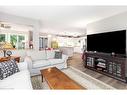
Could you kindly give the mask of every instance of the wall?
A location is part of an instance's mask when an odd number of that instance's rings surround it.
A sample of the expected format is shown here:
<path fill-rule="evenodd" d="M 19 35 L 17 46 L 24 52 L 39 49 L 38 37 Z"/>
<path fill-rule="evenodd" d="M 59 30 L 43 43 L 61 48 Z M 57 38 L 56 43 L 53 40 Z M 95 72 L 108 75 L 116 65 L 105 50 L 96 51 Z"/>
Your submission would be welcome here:
<path fill-rule="evenodd" d="M 58 42 L 60 47 L 74 47 L 74 38 L 64 37 L 57 37 L 57 42 Z"/>
<path fill-rule="evenodd" d="M 102 20 L 91 23 L 87 25 L 87 35 L 90 34 L 94 34 L 98 33 L 107 32 L 119 30 L 123 30 L 126 29 L 127 31 L 127 12 L 126 12 L 119 14 L 106 18 Z M 126 39 L 126 48 L 127 46 L 127 38 Z M 126 54 L 127 52 L 127 47 L 126 49 Z M 127 36 L 127 32 L 126 35 Z"/>
<path fill-rule="evenodd" d="M 84 53 L 83 52 L 85 48 L 84 46 L 86 45 L 85 39 L 87 38 L 85 37 L 81 37 L 79 38 L 74 38 L 75 41 L 78 45 L 74 47 L 74 52 L 80 53 Z M 84 47 L 84 48 L 83 49 L 83 47 Z"/>
<path fill-rule="evenodd" d="M 0 12 L 0 21 L 11 22 L 12 23 L 25 25 L 29 25 L 33 27 L 33 39 L 34 49 L 39 50 L 39 35 L 41 24 L 42 23 L 38 20 L 31 19 L 17 16 L 4 13 Z"/>

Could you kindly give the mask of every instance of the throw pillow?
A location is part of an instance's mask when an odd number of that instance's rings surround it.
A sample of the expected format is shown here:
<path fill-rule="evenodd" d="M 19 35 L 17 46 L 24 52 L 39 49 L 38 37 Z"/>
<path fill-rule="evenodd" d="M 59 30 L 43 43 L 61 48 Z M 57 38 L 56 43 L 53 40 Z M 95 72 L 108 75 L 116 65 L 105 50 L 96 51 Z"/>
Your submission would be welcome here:
<path fill-rule="evenodd" d="M 55 51 L 55 59 L 62 59 L 62 52 L 58 51 Z"/>
<path fill-rule="evenodd" d="M 14 73 L 19 72 L 19 69 L 15 60 L 13 59 L 8 61 L 2 62 L 0 64 L 0 79 L 3 80 L 3 79 L 8 77 L 9 76 L 13 75 Z"/>
<path fill-rule="evenodd" d="M 0 78 L 1 80 L 3 76 L 1 68 L 0 69 Z"/>

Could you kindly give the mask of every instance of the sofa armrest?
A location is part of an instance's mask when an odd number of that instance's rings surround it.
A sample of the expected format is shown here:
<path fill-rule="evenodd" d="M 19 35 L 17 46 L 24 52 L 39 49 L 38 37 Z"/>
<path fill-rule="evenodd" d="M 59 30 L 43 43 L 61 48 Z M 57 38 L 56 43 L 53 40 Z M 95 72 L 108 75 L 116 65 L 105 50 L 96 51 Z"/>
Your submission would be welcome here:
<path fill-rule="evenodd" d="M 24 61 L 27 63 L 28 69 L 32 69 L 32 58 L 30 56 L 26 56 Z"/>
<path fill-rule="evenodd" d="M 62 59 L 67 60 L 68 58 L 68 56 L 64 54 L 62 54 Z"/>
<path fill-rule="evenodd" d="M 27 64 L 26 62 L 19 62 L 21 63 L 17 63 L 19 70 L 24 70 L 28 69 Z"/>
<path fill-rule="evenodd" d="M 67 68 L 67 62 L 68 56 L 63 54 L 62 53 L 62 58 L 64 61 L 64 68 Z"/>

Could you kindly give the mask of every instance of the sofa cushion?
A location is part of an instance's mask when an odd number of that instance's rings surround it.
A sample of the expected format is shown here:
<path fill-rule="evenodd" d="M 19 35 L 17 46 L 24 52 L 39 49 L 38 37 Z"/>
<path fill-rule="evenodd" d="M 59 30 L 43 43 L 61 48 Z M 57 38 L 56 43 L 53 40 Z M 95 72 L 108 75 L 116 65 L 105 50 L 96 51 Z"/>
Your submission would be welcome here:
<path fill-rule="evenodd" d="M 48 60 L 51 65 L 60 64 L 60 63 L 64 63 L 66 61 L 63 59 L 50 59 Z"/>
<path fill-rule="evenodd" d="M 53 58 L 58 59 L 62 59 L 62 52 L 60 51 L 55 51 L 55 57 Z"/>
<path fill-rule="evenodd" d="M 8 77 L 9 76 L 13 75 L 15 73 L 19 72 L 19 69 L 15 60 L 13 59 L 8 61 L 2 62 L 0 64 L 0 70 L 1 68 L 0 72 L 1 70 L 0 74 L 0 78 L 1 80 Z"/>
<path fill-rule="evenodd" d="M 17 64 L 20 71 L 23 70 L 27 70 L 28 68 L 28 63 L 26 62 L 21 62 Z"/>
<path fill-rule="evenodd" d="M 0 89 L 32 89 L 31 81 L 30 78 L 30 74 L 28 70 L 23 70 L 19 72 L 14 74 L 11 76 L 9 76 L 9 77 L 2 80 L 0 80 Z"/>
<path fill-rule="evenodd" d="M 23 62 L 25 57 L 26 57 L 27 53 L 26 55 L 26 50 L 11 50 L 12 54 L 12 56 L 20 56 L 20 62 Z"/>
<path fill-rule="evenodd" d="M 47 57 L 46 55 L 47 59 L 53 59 L 55 55 L 55 51 L 53 50 L 46 50 L 46 53 Z"/>
<path fill-rule="evenodd" d="M 50 61 L 48 60 L 37 60 L 39 61 L 34 61 L 33 64 L 33 68 L 38 68 L 46 66 L 49 66 L 50 65 Z"/>
<path fill-rule="evenodd" d="M 44 61 L 46 58 L 46 52 L 44 51 L 40 51 L 31 50 L 27 51 L 27 56 L 31 56 L 32 61 L 41 60 L 43 59 Z"/>
<path fill-rule="evenodd" d="M 57 51 L 61 51 L 57 49 L 54 50 L 46 50 L 46 55 L 47 59 L 53 59 L 55 56 L 55 52 Z"/>

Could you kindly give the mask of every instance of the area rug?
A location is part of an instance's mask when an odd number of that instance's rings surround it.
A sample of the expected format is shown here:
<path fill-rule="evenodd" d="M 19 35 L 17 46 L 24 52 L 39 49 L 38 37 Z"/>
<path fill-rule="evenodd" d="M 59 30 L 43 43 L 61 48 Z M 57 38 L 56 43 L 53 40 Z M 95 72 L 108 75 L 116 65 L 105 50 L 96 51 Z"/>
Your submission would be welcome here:
<path fill-rule="evenodd" d="M 76 82 L 80 84 L 82 86 L 88 89 L 88 90 L 93 89 L 99 89 L 97 90 L 104 89 L 115 89 L 115 88 L 107 84 L 103 83 L 103 82 L 96 79 L 92 77 L 87 74 L 86 74 L 83 72 L 82 72 L 79 70 L 75 68 L 70 66 L 71 67 L 69 67 L 66 69 L 62 69 L 61 71 L 63 72 Z M 41 75 L 39 75 L 31 77 L 31 80 L 33 88 L 34 89 L 36 90 L 41 89 L 39 90 L 43 89 L 41 90 L 45 89 L 43 90 L 48 89 L 50 89 L 48 85 L 44 79 L 43 83 L 42 80 Z"/>

